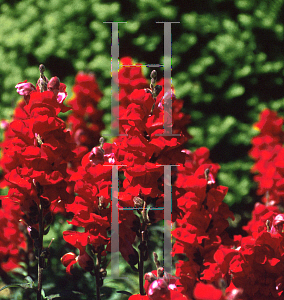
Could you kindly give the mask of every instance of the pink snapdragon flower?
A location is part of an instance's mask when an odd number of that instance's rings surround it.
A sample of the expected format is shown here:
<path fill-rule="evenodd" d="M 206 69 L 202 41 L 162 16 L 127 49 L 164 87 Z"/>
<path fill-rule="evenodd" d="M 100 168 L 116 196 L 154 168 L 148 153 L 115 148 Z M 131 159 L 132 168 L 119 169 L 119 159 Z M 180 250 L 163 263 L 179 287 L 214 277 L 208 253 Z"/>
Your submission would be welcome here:
<path fill-rule="evenodd" d="M 36 87 L 31 83 L 27 82 L 27 80 L 26 80 L 23 82 L 18 83 L 15 87 L 17 89 L 17 93 L 22 96 L 28 96 L 32 91 L 36 91 Z"/>

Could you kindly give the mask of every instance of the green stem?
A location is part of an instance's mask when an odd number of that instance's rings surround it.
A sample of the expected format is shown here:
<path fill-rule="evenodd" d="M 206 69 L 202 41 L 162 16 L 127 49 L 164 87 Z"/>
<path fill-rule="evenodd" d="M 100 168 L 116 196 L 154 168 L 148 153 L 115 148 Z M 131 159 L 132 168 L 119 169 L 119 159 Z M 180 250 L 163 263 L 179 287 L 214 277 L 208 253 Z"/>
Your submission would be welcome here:
<path fill-rule="evenodd" d="M 39 209 L 39 235 L 38 254 L 38 279 L 37 296 L 37 300 L 42 300 L 41 294 L 42 286 L 42 270 L 43 272 L 42 263 L 42 259 L 41 255 L 43 246 L 43 211 L 41 203 L 40 202 Z"/>
<path fill-rule="evenodd" d="M 144 259 L 143 254 L 144 250 L 142 249 L 140 250 L 139 265 L 139 283 L 140 293 L 141 295 L 145 295 L 144 286 L 143 287 L 144 283 Z"/>
<path fill-rule="evenodd" d="M 100 268 L 100 262 L 101 258 L 100 251 L 99 252 L 96 256 L 95 274 L 96 282 L 96 300 L 101 300 L 100 295 L 100 283 L 101 285 L 100 276 L 99 270 Z"/>
<path fill-rule="evenodd" d="M 138 248 L 140 250 L 139 257 L 139 282 L 140 294 L 142 295 L 146 295 L 145 291 L 144 290 L 144 265 L 145 255 L 147 248 L 147 243 L 145 239 L 146 226 L 144 222 L 143 222 L 142 226 L 144 227 L 141 232 L 141 242 Z"/>

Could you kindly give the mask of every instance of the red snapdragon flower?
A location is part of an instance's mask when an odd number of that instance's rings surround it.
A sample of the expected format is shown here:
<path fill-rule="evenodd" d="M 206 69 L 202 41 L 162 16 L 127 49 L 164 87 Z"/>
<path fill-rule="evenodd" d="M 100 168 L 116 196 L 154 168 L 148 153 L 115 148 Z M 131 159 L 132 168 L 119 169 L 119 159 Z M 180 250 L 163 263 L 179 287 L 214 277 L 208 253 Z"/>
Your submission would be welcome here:
<path fill-rule="evenodd" d="M 77 257 L 75 253 L 70 252 L 64 255 L 61 259 L 62 264 L 66 267 L 66 272 L 71 275 L 71 272 L 74 266 L 78 261 L 78 263 L 82 269 L 83 269 L 86 271 L 92 271 L 94 268 L 94 264 L 93 259 L 89 256 L 85 250 L 85 249 L 82 248 L 79 255 Z"/>
<path fill-rule="evenodd" d="M 24 262 L 26 253 L 28 251 L 26 239 L 24 234 L 21 229 L 23 229 L 18 219 L 22 218 L 22 214 L 20 210 L 19 205 L 10 201 L 6 199 L 2 199 L 0 211 L 0 227 L 2 231 L 0 242 L 0 267 L 4 272 L 8 272 L 20 266 L 20 262 Z"/>
<path fill-rule="evenodd" d="M 32 91 L 36 91 L 36 87 L 32 84 L 28 82 L 27 83 L 27 79 L 26 81 L 19 83 L 14 87 L 17 89 L 17 93 L 20 93 L 18 94 L 26 97 L 29 96 Z"/>
<path fill-rule="evenodd" d="M 57 206 L 57 210 L 64 211 L 64 203 L 70 203 L 74 200 L 74 196 L 67 191 L 68 186 L 69 176 L 67 172 L 67 164 L 74 159 L 75 155 L 73 151 L 75 145 L 72 141 L 70 134 L 65 130 L 65 123 L 57 116 L 61 112 L 65 112 L 70 109 L 62 103 L 67 94 L 65 91 L 66 87 L 57 77 L 53 77 L 47 84 L 47 91 L 39 92 L 39 87 L 35 88 L 33 84 L 26 82 L 20 83 L 16 87 L 20 95 L 24 96 L 25 101 L 21 101 L 15 111 L 14 119 L 7 127 L 5 134 L 5 138 L 2 144 L 3 152 L 1 163 L 5 176 L 5 183 L 10 188 L 7 196 L 1 196 L 2 204 L 12 202 L 16 203 L 19 210 L 18 215 L 14 221 L 16 225 L 22 217 L 30 226 L 37 227 L 39 207 L 40 202 L 44 210 L 43 215 L 45 219 L 45 226 L 51 221 L 49 209 L 51 205 Z"/>

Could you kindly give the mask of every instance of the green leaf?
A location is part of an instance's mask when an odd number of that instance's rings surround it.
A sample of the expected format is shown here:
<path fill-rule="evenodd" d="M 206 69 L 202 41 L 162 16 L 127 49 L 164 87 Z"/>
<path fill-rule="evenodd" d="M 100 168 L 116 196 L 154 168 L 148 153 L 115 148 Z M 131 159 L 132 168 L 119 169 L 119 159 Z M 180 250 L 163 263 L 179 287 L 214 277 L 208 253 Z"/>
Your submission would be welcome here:
<path fill-rule="evenodd" d="M 50 226 L 48 226 L 44 231 L 44 235 L 47 235 L 48 234 L 50 230 Z"/>
<path fill-rule="evenodd" d="M 27 265 L 23 262 L 20 262 L 19 265 L 23 267 L 20 267 L 13 269 L 13 273 L 19 275 L 19 274 L 23 276 L 27 276 L 27 272 L 26 269 Z"/>
<path fill-rule="evenodd" d="M 7 288 L 16 287 L 20 287 L 24 289 L 34 288 L 34 283 L 33 279 L 29 276 L 27 276 L 26 278 L 25 276 L 25 281 L 26 279 L 27 283 L 15 283 L 7 285 L 1 288 L 0 291 L 1 291 Z"/>
<path fill-rule="evenodd" d="M 28 283 L 32 283 L 33 284 L 34 283 L 33 279 L 29 276 L 26 276 L 25 279 Z"/>
<path fill-rule="evenodd" d="M 130 296 L 132 295 L 132 293 L 125 291 L 117 291 L 117 293 L 118 293 Z"/>
<path fill-rule="evenodd" d="M 0 289 L 0 291 L 1 291 L 7 288 L 18 287 L 20 287 L 24 289 L 32 289 L 33 287 L 33 283 L 17 283 L 13 284 L 7 285 Z"/>
<path fill-rule="evenodd" d="M 243 95 L 245 91 L 245 88 L 241 85 L 237 83 L 233 84 L 231 86 L 227 91 L 225 95 L 227 99 L 230 99 L 238 97 Z"/>

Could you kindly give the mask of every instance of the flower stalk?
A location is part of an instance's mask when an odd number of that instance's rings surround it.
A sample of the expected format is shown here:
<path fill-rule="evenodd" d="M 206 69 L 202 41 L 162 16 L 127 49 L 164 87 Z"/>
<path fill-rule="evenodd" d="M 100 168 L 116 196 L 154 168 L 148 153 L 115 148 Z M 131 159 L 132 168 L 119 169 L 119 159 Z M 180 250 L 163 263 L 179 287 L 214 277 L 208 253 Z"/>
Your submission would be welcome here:
<path fill-rule="evenodd" d="M 140 239 L 140 244 L 138 247 L 139 251 L 140 249 L 139 258 L 139 262 L 138 266 L 139 274 L 139 288 L 141 296 L 146 294 L 144 290 L 144 261 L 147 260 L 147 225 L 149 220 L 146 207 L 146 201 L 144 201 L 144 203 L 142 211 L 142 220 L 140 234 L 141 232 Z"/>
<path fill-rule="evenodd" d="M 100 293 L 100 287 L 102 286 L 103 282 L 101 275 L 102 277 L 102 275 L 100 271 L 101 257 L 101 249 L 99 249 L 97 254 L 96 255 L 96 261 L 94 271 L 95 271 L 96 285 L 96 300 L 101 300 Z"/>
<path fill-rule="evenodd" d="M 42 251 L 43 245 L 43 236 L 44 232 L 43 215 L 43 210 L 41 201 L 40 199 L 39 210 L 39 218 L 38 222 L 39 226 L 39 237 L 37 246 L 38 256 L 38 279 L 37 296 L 37 300 L 41 300 L 42 299 L 41 295 L 42 285 L 42 281 L 43 263 Z"/>

